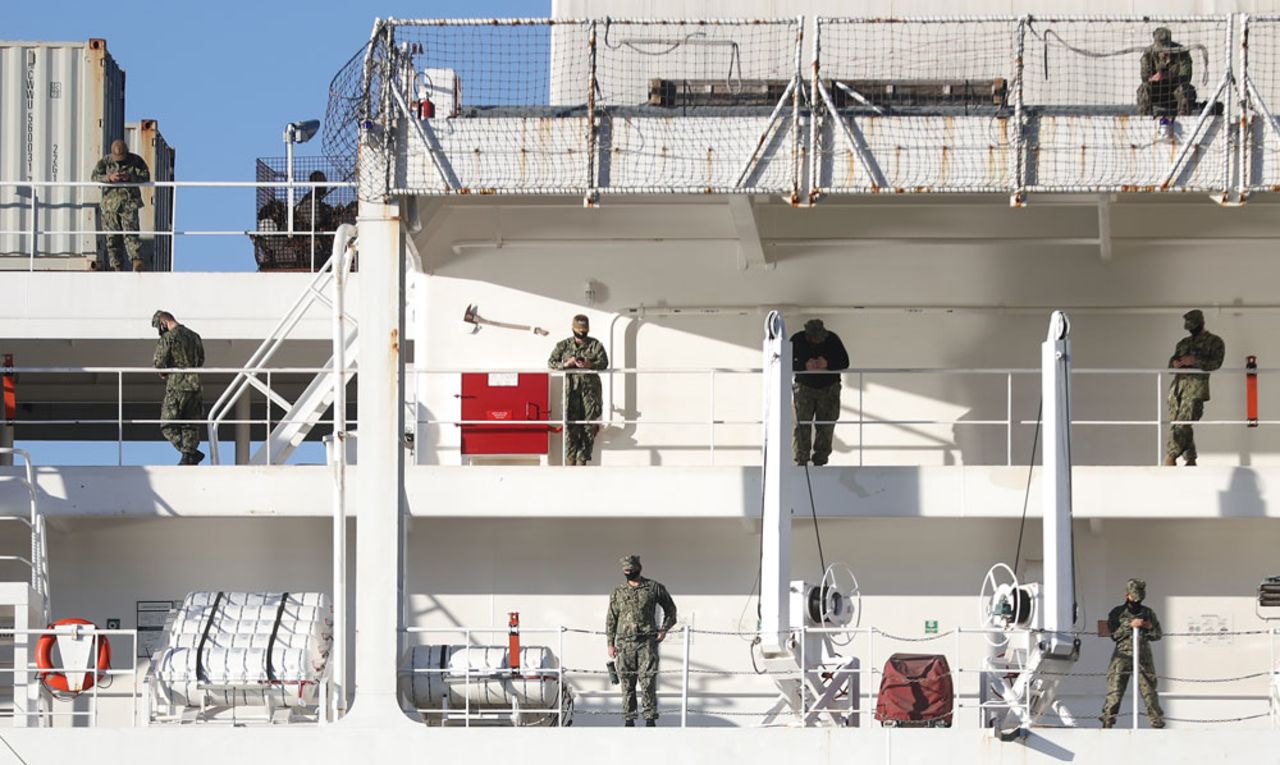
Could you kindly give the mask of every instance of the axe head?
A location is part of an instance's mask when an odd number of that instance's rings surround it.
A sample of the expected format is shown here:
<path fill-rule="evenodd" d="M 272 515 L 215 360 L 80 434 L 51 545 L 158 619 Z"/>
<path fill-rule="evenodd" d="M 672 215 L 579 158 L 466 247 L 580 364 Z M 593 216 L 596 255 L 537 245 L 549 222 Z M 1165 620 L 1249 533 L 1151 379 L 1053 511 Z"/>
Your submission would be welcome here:
<path fill-rule="evenodd" d="M 465 323 L 478 324 L 478 308 L 476 304 L 468 304 L 465 310 L 463 320 Z"/>

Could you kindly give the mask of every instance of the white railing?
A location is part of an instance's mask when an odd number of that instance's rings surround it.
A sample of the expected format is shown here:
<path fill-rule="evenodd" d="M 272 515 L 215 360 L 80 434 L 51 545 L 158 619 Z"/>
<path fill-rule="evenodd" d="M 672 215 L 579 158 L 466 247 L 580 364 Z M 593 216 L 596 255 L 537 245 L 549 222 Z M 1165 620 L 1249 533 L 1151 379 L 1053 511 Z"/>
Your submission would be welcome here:
<path fill-rule="evenodd" d="M 957 628 L 913 635 L 896 634 L 874 627 L 794 628 L 800 652 L 796 670 L 769 670 L 759 665 L 754 631 L 697 628 L 691 624 L 676 624 L 661 645 L 657 689 L 660 716 L 678 718 L 680 728 L 731 723 L 750 726 L 788 725 L 829 712 L 844 715 L 859 727 L 873 727 L 885 661 L 894 653 L 927 651 L 947 658 L 955 697 L 952 713 L 938 723 L 984 727 L 988 714 L 1009 710 L 1009 702 L 984 695 L 984 675 L 1018 675 L 1028 670 L 988 662 L 1013 638 L 1028 642 L 1032 629 Z M 401 667 L 402 703 L 410 700 L 402 685 L 418 674 L 442 675 L 468 702 L 460 707 L 405 707 L 422 721 L 466 726 L 500 717 L 519 725 L 526 717 L 564 727 L 576 715 L 617 719 L 622 716 L 621 690 L 607 684 L 605 635 L 601 630 L 567 627 L 521 628 L 521 645 L 553 650 L 556 666 L 535 668 L 518 674 L 507 668 L 472 669 L 469 652 L 493 645 L 505 649 L 509 627 L 409 627 L 402 630 L 411 645 L 434 645 L 447 640 L 464 647 L 464 667 Z M 1178 725 L 1199 726 L 1237 725 L 1266 719 L 1268 727 L 1280 727 L 1280 705 L 1271 685 L 1276 674 L 1275 649 L 1280 628 L 1214 633 L 1165 633 L 1160 666 L 1166 666 L 1185 650 L 1183 641 L 1252 641 L 1259 657 L 1253 668 L 1231 663 L 1232 670 L 1189 677 L 1160 673 L 1161 697 L 1167 701 L 1166 720 Z M 1080 661 L 1070 672 L 1044 674 L 1063 681 L 1060 694 L 1075 716 L 1076 727 L 1094 727 L 1106 692 L 1106 667 L 1113 645 L 1110 637 L 1091 632 L 1075 632 L 1084 641 Z M 519 682 L 524 673 L 555 682 L 560 705 L 553 709 L 515 709 L 494 704 L 481 708 L 470 703 L 474 684 Z M 809 686 L 843 674 L 858 675 L 857 689 L 832 706 L 818 706 Z M 804 653 L 807 635 L 829 639 L 837 655 L 808 668 Z M 793 680 L 803 689 L 798 711 L 779 706 L 775 680 Z M 1191 710 L 1229 705 L 1232 715 L 1178 714 L 1178 707 Z M 1118 714 L 1136 728 L 1141 715 L 1136 708 Z M 1135 672 L 1127 692 L 1139 696 Z M 1241 649 L 1224 644 L 1220 650 L 1235 654 Z M 1184 688 L 1229 690 L 1186 692 Z M 844 664 L 854 657 L 859 660 L 855 668 Z M 993 649 L 992 635 L 1003 637 Z"/>
<path fill-rule="evenodd" d="M 23 449 L 8 447 L 0 447 L 0 454 L 10 454 L 22 460 L 23 472 L 19 478 L 24 485 L 28 501 L 27 513 L 25 517 L 21 515 L 0 515 L 0 522 L 8 521 L 21 524 L 26 527 L 30 535 L 30 559 L 15 555 L 0 555 L 0 561 L 20 562 L 30 570 L 31 587 L 40 598 L 44 621 L 48 623 L 50 616 L 50 583 L 45 522 L 44 516 L 39 511 L 37 486 L 34 468 L 29 453 Z"/>
<path fill-rule="evenodd" d="M 15 230 L 0 229 L 0 237 L 18 237 L 26 240 L 27 270 L 34 271 L 41 256 L 41 241 L 48 237 L 136 235 L 144 237 L 167 237 L 173 240 L 169 266 L 176 271 L 177 257 L 177 242 L 180 237 L 253 237 L 294 239 L 305 236 L 309 241 L 310 270 L 315 272 L 318 262 L 327 255 L 326 246 L 316 240 L 334 236 L 334 230 L 320 230 L 315 227 L 318 200 L 315 188 L 355 188 L 355 184 L 347 182 L 318 182 L 291 180 L 265 182 L 251 181 L 156 181 L 141 183 L 103 183 L 91 181 L 0 180 L 0 193 L 7 189 L 25 190 L 29 197 L 26 204 L 24 228 Z M 176 217 L 178 189 L 280 189 L 309 190 L 311 227 L 305 229 L 292 227 L 292 215 L 285 230 L 247 229 L 178 229 Z M 107 190 L 114 188 L 140 188 L 171 189 L 174 197 L 167 229 L 127 231 L 57 227 L 41 225 L 42 211 L 42 192 L 55 189 L 86 193 L 93 189 Z M 72 202 L 72 206 L 90 213 L 98 208 L 98 199 L 81 198 Z M 97 244 L 80 254 L 84 257 L 96 259 Z M 63 200 L 46 200 L 44 204 L 64 204 Z"/>
<path fill-rule="evenodd" d="M 707 454 L 705 464 L 719 464 L 718 457 L 736 454 L 734 464 L 743 464 L 742 454 L 758 452 L 759 368 L 716 367 L 708 368 L 619 368 L 600 370 L 550 370 L 539 368 L 470 369 L 406 369 L 408 421 L 414 422 L 415 448 L 434 458 L 454 448 L 449 434 L 464 426 L 488 427 L 537 426 L 561 432 L 570 425 L 598 425 L 605 433 L 597 448 L 609 452 L 608 435 L 628 428 L 672 434 L 680 428 L 680 441 L 656 441 L 638 448 L 674 448 Z M 877 452 L 928 450 L 952 455 L 963 450 L 954 430 L 972 428 L 1004 433 L 1002 447 L 989 448 L 965 461 L 969 464 L 1026 465 L 1031 455 L 1021 453 L 1021 437 L 1031 435 L 1035 427 L 1039 369 L 1025 368 L 854 368 L 841 372 L 843 413 L 839 419 L 813 422 L 835 426 L 838 464 L 929 464 L 918 460 L 893 461 L 875 460 Z M 1107 463 L 1091 462 L 1085 452 L 1078 452 L 1076 464 L 1159 464 L 1163 457 L 1169 426 L 1186 424 L 1201 428 L 1271 428 L 1280 424 L 1280 418 L 1217 417 L 1195 421 L 1169 420 L 1166 399 L 1173 370 L 1148 368 L 1073 369 L 1076 413 L 1116 400 L 1119 378 L 1134 378 L 1125 408 L 1135 416 L 1074 417 L 1076 429 L 1125 428 L 1150 431 L 1151 459 L 1119 455 Z M 603 379 L 605 413 L 597 420 L 569 420 L 562 392 L 559 407 L 540 419 L 471 420 L 426 414 L 431 407 L 442 408 L 456 398 L 456 378 L 465 373 L 544 375 L 560 381 L 572 374 L 599 374 Z M 334 373 L 330 367 L 247 367 L 195 368 L 211 389 L 210 377 L 231 375 L 240 389 L 251 384 L 266 400 L 261 416 L 246 418 L 228 417 L 228 386 L 217 398 L 212 419 L 174 420 L 174 424 L 265 427 L 268 434 L 281 422 L 332 425 L 332 418 L 292 418 L 284 415 L 292 403 L 278 392 L 282 381 L 301 390 L 314 376 Z M 14 374 L 69 375 L 95 374 L 115 377 L 115 417 L 19 419 L 14 425 L 18 438 L 26 428 L 114 427 L 118 465 L 123 465 L 127 425 L 160 426 L 158 385 L 155 401 L 157 417 L 124 417 L 126 379 L 158 375 L 153 367 L 14 367 Z M 668 378 L 687 402 L 687 391 L 706 391 L 698 416 L 662 416 L 660 399 L 651 405 L 624 388 L 640 378 Z M 988 416 L 922 416 L 911 411 L 927 407 L 968 411 L 971 405 L 948 402 L 956 390 L 945 381 L 979 379 L 977 387 L 962 389 L 965 396 L 985 399 L 975 406 Z M 1211 411 L 1233 406 L 1222 393 L 1247 375 L 1274 376 L 1280 368 L 1223 368 L 1210 375 L 1219 394 L 1209 405 Z M 904 401 L 888 404 L 899 411 L 884 412 L 867 399 L 892 398 L 903 380 L 930 380 L 940 386 L 925 405 L 908 389 Z M 735 395 L 722 392 L 723 382 L 743 379 L 749 383 Z M 1081 388 L 1092 380 L 1107 384 L 1096 396 L 1081 395 Z M 887 429 L 897 434 L 897 443 L 876 437 Z M 1262 404 L 1264 411 L 1280 411 L 1268 398 Z M 736 430 L 732 439 L 722 435 L 724 430 Z M 422 387 L 415 383 L 420 376 L 428 383 Z"/>
<path fill-rule="evenodd" d="M 133 629 L 100 629 L 86 624 L 80 633 L 91 640 L 90 667 L 69 668 L 58 661 L 43 669 L 35 666 L 34 646 L 42 638 L 67 634 L 54 629 L 26 629 L 0 628 L 0 638 L 25 643 L 29 646 L 27 666 L 0 665 L 0 685 L 9 685 L 15 689 L 13 716 L 26 716 L 25 726 L 52 727 L 61 723 L 68 727 L 96 727 L 100 723 L 102 700 L 128 699 L 129 709 L 128 724 L 123 726 L 116 723 L 110 727 L 136 727 L 146 723 L 139 715 L 140 689 L 137 658 L 137 631 Z M 21 710 L 24 699 L 17 698 L 19 688 L 42 683 L 42 677 L 49 673 L 95 675 L 92 686 L 74 698 L 64 699 L 55 698 L 42 688 L 39 695 L 31 701 L 38 701 L 36 709 Z M 120 641 L 111 647 L 112 660 L 128 656 L 128 667 L 96 668 L 100 639 Z M 128 677 L 128 690 L 113 690 L 114 679 Z"/>

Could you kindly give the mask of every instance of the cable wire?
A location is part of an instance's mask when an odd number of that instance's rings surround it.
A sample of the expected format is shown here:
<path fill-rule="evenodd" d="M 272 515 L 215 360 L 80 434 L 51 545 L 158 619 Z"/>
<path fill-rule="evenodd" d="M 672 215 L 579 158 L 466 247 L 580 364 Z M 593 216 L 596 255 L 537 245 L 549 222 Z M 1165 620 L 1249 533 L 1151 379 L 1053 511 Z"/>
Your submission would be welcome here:
<path fill-rule="evenodd" d="M 1031 485 L 1042 422 L 1043 408 L 1043 397 L 1038 404 L 1036 423 L 1030 457 L 1024 495 L 1024 500 L 1021 517 L 1016 551 L 1014 559 L 1014 573 L 1016 578 L 1021 561 L 1021 551 L 1024 535 L 1028 509 Z"/>
<path fill-rule="evenodd" d="M 809 464 L 806 460 L 804 464 L 804 468 L 814 528 L 817 548 L 820 564 L 820 571 L 819 586 L 821 586 L 826 577 L 827 568 L 823 551 L 819 522 L 816 513 L 816 506 L 814 498 L 810 476 Z"/>

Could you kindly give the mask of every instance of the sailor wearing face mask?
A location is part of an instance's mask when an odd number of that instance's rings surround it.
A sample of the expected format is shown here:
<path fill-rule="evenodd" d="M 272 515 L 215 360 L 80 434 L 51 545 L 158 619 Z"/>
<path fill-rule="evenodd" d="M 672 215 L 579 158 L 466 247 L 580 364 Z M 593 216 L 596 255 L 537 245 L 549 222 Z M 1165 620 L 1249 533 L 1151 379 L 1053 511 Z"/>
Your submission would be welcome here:
<path fill-rule="evenodd" d="M 602 387 L 599 375 L 576 370 L 600 370 L 608 367 L 608 357 L 602 343 L 588 334 L 590 328 L 588 316 L 580 314 L 574 317 L 572 325 L 573 336 L 557 343 L 549 357 L 548 368 L 555 370 L 570 370 L 564 377 L 565 397 L 566 442 L 565 465 L 586 465 L 591 460 L 594 442 L 602 413 Z M 594 424 L 576 424 L 585 421 Z"/>
<path fill-rule="evenodd" d="M 1168 398 L 1168 413 L 1170 421 L 1188 423 L 1172 425 L 1164 465 L 1174 466 L 1178 457 L 1182 456 L 1189 467 L 1197 464 L 1197 454 L 1192 427 L 1189 422 L 1198 420 L 1203 416 L 1204 403 L 1210 400 L 1209 372 L 1221 368 L 1225 354 L 1225 343 L 1221 338 L 1207 331 L 1202 310 L 1195 309 L 1184 314 L 1184 328 L 1191 334 L 1178 342 L 1169 363 L 1169 368 L 1199 370 L 1204 374 L 1175 374 Z"/>
<path fill-rule="evenodd" d="M 202 389 L 198 375 L 186 372 L 160 373 L 167 384 L 161 410 L 161 434 L 183 454 L 179 465 L 197 465 L 206 456 L 197 449 L 200 441 L 199 428 L 195 421 L 203 418 Z M 202 367 L 206 358 L 200 336 L 180 323 L 168 311 L 156 310 L 150 324 L 159 331 L 159 338 L 154 355 L 154 365 L 157 369 Z"/>
<path fill-rule="evenodd" d="M 616 587 L 611 596 L 606 621 L 606 630 L 609 657 L 616 660 L 623 693 L 624 726 L 633 728 L 637 713 L 636 691 L 638 682 L 646 727 L 655 727 L 658 716 L 656 682 L 659 663 L 658 644 L 664 640 L 668 631 L 676 622 L 676 605 L 664 585 L 642 576 L 639 556 L 629 555 L 620 559 L 626 582 Z M 657 626 L 657 610 L 662 607 L 662 626 Z"/>
<path fill-rule="evenodd" d="M 1145 702 L 1148 720 L 1153 728 L 1165 728 L 1164 715 L 1157 693 L 1157 678 L 1151 644 L 1162 639 L 1162 631 L 1156 612 L 1142 603 L 1146 593 L 1146 582 L 1139 579 L 1129 579 L 1126 584 L 1124 603 L 1112 609 L 1108 618 L 1108 629 L 1115 644 L 1108 672 L 1108 690 L 1101 718 L 1104 729 L 1114 727 L 1120 705 L 1134 667 L 1133 631 L 1137 629 L 1139 633 L 1138 668 L 1138 691 Z"/>

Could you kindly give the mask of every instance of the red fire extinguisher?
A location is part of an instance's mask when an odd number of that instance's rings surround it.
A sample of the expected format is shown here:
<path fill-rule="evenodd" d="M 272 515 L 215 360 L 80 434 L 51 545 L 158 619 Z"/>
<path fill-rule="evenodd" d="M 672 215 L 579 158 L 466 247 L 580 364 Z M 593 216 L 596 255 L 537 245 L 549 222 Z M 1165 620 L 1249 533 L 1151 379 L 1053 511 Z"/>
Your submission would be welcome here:
<path fill-rule="evenodd" d="M 1257 371 L 1257 358 L 1253 355 L 1247 356 L 1246 371 L 1247 417 L 1249 428 L 1257 428 L 1259 423 L 1258 387 Z"/>

